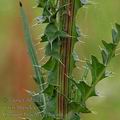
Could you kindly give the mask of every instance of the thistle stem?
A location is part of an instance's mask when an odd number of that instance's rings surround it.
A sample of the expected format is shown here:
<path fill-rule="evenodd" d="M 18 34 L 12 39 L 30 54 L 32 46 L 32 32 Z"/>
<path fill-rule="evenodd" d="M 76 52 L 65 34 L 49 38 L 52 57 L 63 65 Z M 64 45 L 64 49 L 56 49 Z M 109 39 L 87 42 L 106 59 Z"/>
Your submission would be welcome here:
<path fill-rule="evenodd" d="M 71 73 L 70 66 L 71 60 L 71 56 L 72 48 L 71 50 L 72 44 L 72 38 L 70 37 L 66 38 L 64 38 L 64 41 L 63 39 L 61 45 L 60 50 L 60 54 L 62 63 L 66 66 L 63 67 L 62 65 L 59 65 L 59 79 L 60 89 L 61 93 L 68 97 L 69 96 L 68 77 L 65 75 L 69 75 Z M 70 36 L 72 36 L 72 32 L 73 16 L 74 18 L 73 13 L 73 6 L 72 2 L 75 0 L 67 0 L 65 1 L 61 0 L 60 3 L 61 7 L 62 6 L 67 3 L 69 5 L 67 6 L 66 6 L 65 10 L 67 11 L 65 15 L 62 16 L 62 13 L 59 15 L 63 17 L 60 18 L 60 27 L 63 31 L 67 32 Z M 64 96 L 59 95 L 58 98 L 58 113 L 60 114 L 61 118 L 63 118 L 64 119 L 68 112 L 68 105 L 67 101 Z"/>

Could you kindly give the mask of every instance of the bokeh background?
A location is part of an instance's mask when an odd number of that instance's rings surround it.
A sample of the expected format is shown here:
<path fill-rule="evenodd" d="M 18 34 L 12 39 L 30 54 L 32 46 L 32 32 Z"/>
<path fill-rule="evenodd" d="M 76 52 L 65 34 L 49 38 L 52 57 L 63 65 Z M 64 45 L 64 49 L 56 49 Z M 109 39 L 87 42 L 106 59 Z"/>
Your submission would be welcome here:
<path fill-rule="evenodd" d="M 0 0 L 0 120 L 22 120 L 24 117 L 28 117 L 34 120 L 40 119 L 39 116 L 37 109 L 31 101 L 31 98 L 25 90 L 32 90 L 30 91 L 36 90 L 37 87 L 32 78 L 32 68 L 31 63 L 28 56 L 26 46 L 24 40 L 23 34 L 22 25 L 20 14 L 18 0 Z M 77 23 L 80 28 L 81 32 L 88 37 L 81 37 L 81 40 L 86 43 L 78 43 L 76 46 L 76 51 L 78 52 L 80 59 L 85 59 L 85 58 L 89 59 L 91 54 L 98 56 L 101 61 L 100 50 L 101 40 L 111 41 L 111 30 L 116 22 L 120 24 L 120 13 L 119 15 L 120 7 L 120 0 L 93 0 L 94 4 L 85 7 L 80 10 L 77 17 Z M 109 70 L 114 71 L 114 74 L 109 78 L 102 81 L 97 85 L 96 89 L 99 93 L 101 97 L 96 97 L 90 98 L 87 102 L 89 108 L 93 111 L 92 114 L 81 114 L 82 120 L 120 120 L 120 61 L 120 56 L 118 55 L 112 61 L 110 65 Z M 32 27 L 34 24 L 34 18 L 41 14 L 41 10 L 34 8 L 35 4 L 35 0 L 22 0 L 26 11 L 26 13 L 29 19 L 31 31 L 35 45 L 38 41 L 36 38 L 41 35 L 44 29 L 43 25 Z M 43 57 L 42 50 L 41 52 L 42 45 L 38 45 L 40 46 L 36 46 L 37 52 L 40 59 Z M 75 70 L 75 77 L 80 77 L 82 71 Z M 120 53 L 119 49 L 116 54 Z M 77 64 L 81 67 L 83 65 Z"/>

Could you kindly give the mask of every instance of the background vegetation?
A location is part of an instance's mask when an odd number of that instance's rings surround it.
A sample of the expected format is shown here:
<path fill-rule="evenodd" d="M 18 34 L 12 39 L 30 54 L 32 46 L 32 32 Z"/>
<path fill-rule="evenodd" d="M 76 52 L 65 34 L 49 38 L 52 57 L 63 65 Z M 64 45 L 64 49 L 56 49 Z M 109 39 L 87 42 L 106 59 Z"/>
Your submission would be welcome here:
<path fill-rule="evenodd" d="M 14 0 L 5 0 L 0 2 L 0 56 L 1 54 L 0 61 L 0 107 L 1 105 L 0 112 L 0 120 L 16 120 L 21 119 L 21 117 L 27 116 L 31 115 L 31 118 L 36 120 L 40 116 L 31 113 L 37 112 L 37 108 L 34 108 L 34 106 L 30 99 L 31 99 L 25 91 L 24 89 L 32 90 L 37 86 L 32 79 L 31 63 L 30 62 L 27 54 L 23 36 L 23 31 L 21 27 L 21 21 L 18 1 Z M 77 51 L 81 59 L 88 58 L 90 57 L 90 54 L 94 54 L 100 58 L 99 49 L 99 45 L 101 45 L 101 40 L 111 41 L 111 29 L 115 22 L 120 23 L 120 13 L 119 15 L 120 5 L 119 7 L 120 1 L 118 0 L 94 0 L 94 4 L 81 9 L 78 14 L 77 18 L 77 22 L 80 27 L 83 34 L 87 35 L 87 37 L 83 37 L 80 39 L 86 43 L 81 43 L 76 46 Z M 119 115 L 120 108 L 120 97 L 119 93 L 120 89 L 120 63 L 119 65 L 120 56 L 118 55 L 113 61 L 112 59 L 110 70 L 114 71 L 114 75 L 110 78 L 100 82 L 96 88 L 101 96 L 100 98 L 98 97 L 89 99 L 87 103 L 93 112 L 93 114 L 82 114 L 82 120 L 120 120 L 120 113 Z M 34 4 L 34 0 L 28 1 L 23 1 L 28 16 L 30 21 L 30 27 L 34 24 L 33 20 L 36 16 L 40 15 L 40 9 L 33 9 Z M 38 41 L 36 38 L 41 34 L 44 28 L 41 24 L 39 27 L 31 27 L 31 31 L 33 35 L 35 42 L 34 40 L 35 45 Z M 40 59 L 43 57 L 43 52 L 37 48 Z M 75 70 L 75 77 L 80 76 L 80 73 L 77 73 L 77 70 Z M 16 109 L 15 106 L 19 106 Z M 42 47 L 42 45 L 38 45 Z M 120 53 L 120 51 L 117 52 Z M 79 66 L 82 67 L 82 65 Z"/>

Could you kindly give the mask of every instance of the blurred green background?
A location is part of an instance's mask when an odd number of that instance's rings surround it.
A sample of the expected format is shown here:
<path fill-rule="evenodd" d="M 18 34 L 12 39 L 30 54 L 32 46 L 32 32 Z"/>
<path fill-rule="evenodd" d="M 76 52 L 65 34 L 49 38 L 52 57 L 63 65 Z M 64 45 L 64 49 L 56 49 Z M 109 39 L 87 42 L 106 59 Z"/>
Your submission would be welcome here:
<path fill-rule="evenodd" d="M 33 120 L 39 118 L 39 114 L 34 114 L 38 112 L 36 107 L 33 104 L 29 95 L 25 91 L 25 89 L 33 91 L 37 87 L 32 78 L 32 69 L 30 61 L 28 56 L 26 47 L 24 41 L 22 26 L 20 14 L 19 9 L 19 0 L 0 0 L 0 59 L 0 120 L 21 120 L 25 117 L 29 117 Z M 85 58 L 89 59 L 91 54 L 98 56 L 101 61 L 100 51 L 99 49 L 101 45 L 101 40 L 111 41 L 111 28 L 114 27 L 114 23 L 116 22 L 120 24 L 120 16 L 119 12 L 120 8 L 120 0 L 93 0 L 94 4 L 85 7 L 80 10 L 77 17 L 77 24 L 79 25 L 80 29 L 83 34 L 87 35 L 87 37 L 81 37 L 81 40 L 86 43 L 79 43 L 76 45 L 76 49 L 81 59 L 85 59 Z M 120 88 L 120 56 L 118 55 L 112 61 L 110 65 L 109 70 L 114 71 L 114 74 L 109 78 L 102 81 L 97 85 L 96 89 L 100 95 L 100 97 L 95 97 L 91 98 L 87 101 L 88 107 L 94 112 L 91 114 L 81 114 L 82 120 L 120 120 L 120 92 L 119 94 Z M 41 25 L 37 27 L 31 27 L 34 23 L 33 19 L 41 13 L 41 9 L 34 9 L 35 4 L 35 0 L 23 0 L 23 3 L 30 22 L 31 30 L 34 40 L 35 45 L 38 42 L 37 37 L 42 34 L 44 27 Z M 43 52 L 38 50 L 43 46 L 41 45 L 36 47 L 41 60 Z M 74 70 L 75 77 L 80 77 L 82 71 Z M 80 63 L 79 65 L 81 68 L 82 66 Z M 119 55 L 120 51 L 117 51 Z"/>

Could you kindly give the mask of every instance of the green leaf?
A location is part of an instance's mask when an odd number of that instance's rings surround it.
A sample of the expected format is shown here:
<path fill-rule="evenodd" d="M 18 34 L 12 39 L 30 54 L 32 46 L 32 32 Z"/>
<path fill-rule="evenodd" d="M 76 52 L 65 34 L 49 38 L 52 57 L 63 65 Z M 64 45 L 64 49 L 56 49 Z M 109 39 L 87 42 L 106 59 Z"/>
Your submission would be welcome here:
<path fill-rule="evenodd" d="M 87 108 L 85 104 L 83 104 L 75 102 L 71 102 L 67 105 L 70 105 L 68 107 L 69 111 L 74 112 L 88 113 L 92 112 Z"/>
<path fill-rule="evenodd" d="M 75 113 L 74 113 L 71 118 L 70 120 L 80 120 L 80 118 L 79 114 Z"/>
<path fill-rule="evenodd" d="M 55 66 L 57 61 L 56 60 L 55 58 L 51 57 L 50 58 L 42 67 L 47 70 L 49 71 L 53 70 L 54 66 Z"/>
<path fill-rule="evenodd" d="M 84 81 L 80 81 L 77 86 L 78 88 L 81 92 L 82 100 L 84 101 L 91 97 L 96 96 L 97 96 L 96 92 L 95 91 L 95 87 L 92 87 L 86 84 Z"/>
<path fill-rule="evenodd" d="M 40 38 L 42 39 L 41 42 L 47 42 L 48 40 L 48 39 L 46 35 L 44 35 Z"/>
<path fill-rule="evenodd" d="M 55 88 L 55 86 L 51 85 L 50 83 L 43 92 L 44 93 L 48 95 L 49 96 L 53 96 Z"/>
<path fill-rule="evenodd" d="M 73 52 L 74 53 L 72 53 L 74 61 L 76 61 L 76 62 L 80 60 L 78 55 L 74 49 Z"/>
<path fill-rule="evenodd" d="M 101 80 L 106 77 L 105 74 L 105 69 L 106 67 L 98 61 L 98 59 L 94 56 L 92 56 L 91 59 L 92 59 L 92 63 L 88 63 L 88 65 L 91 71 L 92 79 L 92 84 L 95 85 L 96 84 Z"/>
<path fill-rule="evenodd" d="M 60 37 L 63 38 L 70 37 L 69 34 L 63 31 L 59 31 L 55 34 L 60 38 Z"/>
<path fill-rule="evenodd" d="M 58 71 L 58 63 L 57 61 L 53 69 L 53 70 L 48 72 L 48 83 L 52 85 L 57 86 L 57 81 L 58 77 L 57 79 Z"/>
<path fill-rule="evenodd" d="M 37 82 L 41 84 L 41 88 L 42 86 L 42 85 L 44 82 L 42 74 L 39 67 L 36 66 L 39 66 L 36 53 L 34 46 L 32 42 L 32 39 L 29 27 L 29 23 L 26 15 L 22 6 L 22 4 L 20 1 L 20 10 L 23 23 L 24 32 L 25 40 L 28 50 L 29 55 L 31 59 L 35 72 L 35 77 L 38 79 L 36 80 L 40 82 Z M 41 89 L 43 89 L 42 87 Z"/>
<path fill-rule="evenodd" d="M 50 43 L 54 41 L 58 36 L 55 34 L 58 32 L 58 28 L 57 27 L 54 23 L 49 23 L 51 24 L 48 24 L 45 30 L 45 35 L 47 36 L 48 40 Z"/>
<path fill-rule="evenodd" d="M 77 113 L 68 113 L 67 119 L 64 120 L 80 120 L 80 115 Z"/>
<path fill-rule="evenodd" d="M 105 49 L 102 50 L 103 63 L 106 65 L 108 64 L 111 59 L 111 58 L 115 56 L 115 53 L 116 45 L 112 43 L 108 43 L 104 41 L 102 41 L 103 45 L 104 45 Z"/>
<path fill-rule="evenodd" d="M 54 120 L 54 118 L 50 116 L 46 115 L 45 115 L 42 120 Z"/>
<path fill-rule="evenodd" d="M 115 37 L 113 43 L 114 41 L 114 45 L 115 43 L 117 46 L 120 41 L 120 25 L 116 23 L 115 25 L 116 27 L 117 32 L 116 30 L 116 35 L 113 37 Z"/>
<path fill-rule="evenodd" d="M 112 39 L 114 44 L 116 44 L 117 37 L 117 33 L 115 29 L 112 29 Z"/>
<path fill-rule="evenodd" d="M 82 76 L 81 79 L 83 81 L 87 80 L 87 77 L 89 72 L 89 68 L 87 64 L 87 62 L 84 66 L 84 71 Z"/>
<path fill-rule="evenodd" d="M 37 7 L 39 7 L 44 8 L 46 1 L 47 0 L 38 0 L 36 1 L 37 3 Z"/>
<path fill-rule="evenodd" d="M 55 118 L 57 114 L 57 110 L 56 106 L 57 104 L 57 100 L 56 96 L 54 97 L 49 97 L 47 101 L 46 108 L 46 115 L 53 117 L 51 118 Z M 53 119 L 53 120 L 54 120 L 55 119 Z"/>
<path fill-rule="evenodd" d="M 81 100 L 76 100 L 80 102 L 84 102 L 89 98 L 94 96 L 98 96 L 97 95 L 95 91 L 95 87 L 94 86 L 90 86 L 86 83 L 83 81 L 79 81 L 79 83 L 78 83 L 74 80 L 72 79 L 68 79 L 73 82 L 73 84 L 77 87 L 80 92 L 80 96 L 82 96 L 78 98 Z"/>
<path fill-rule="evenodd" d="M 75 17 L 77 13 L 80 7 L 81 9 L 82 5 L 82 4 L 80 0 L 75 0 L 74 6 L 75 8 L 74 12 L 75 14 Z"/>
<path fill-rule="evenodd" d="M 45 50 L 45 54 L 48 56 L 55 57 L 53 58 L 60 59 L 59 50 L 60 45 L 59 44 L 57 40 L 55 40 L 52 44 L 52 48 L 51 49 L 51 44 L 49 42 L 47 45 Z"/>
<path fill-rule="evenodd" d="M 75 43 L 79 41 L 79 37 L 81 36 L 80 31 L 80 30 L 75 24 L 75 22 L 72 27 L 72 36 L 75 36 L 72 38 L 73 42 L 73 47 Z"/>
<path fill-rule="evenodd" d="M 33 101 L 38 108 L 41 112 L 44 112 L 46 106 L 44 106 L 44 102 L 43 98 L 44 94 L 40 93 L 42 94 L 38 93 L 34 95 L 33 94 L 32 99 Z"/>
<path fill-rule="evenodd" d="M 53 41 L 58 38 L 63 37 L 69 37 L 69 36 L 66 32 L 62 31 L 59 31 L 57 27 L 54 23 L 49 23 L 51 24 L 48 24 L 46 28 L 45 33 L 44 33 L 50 43 L 52 44 Z"/>
<path fill-rule="evenodd" d="M 109 60 L 109 56 L 106 50 L 103 49 L 101 52 L 104 65 L 108 65 L 107 64 Z"/>
<path fill-rule="evenodd" d="M 73 70 L 76 66 L 76 62 L 80 61 L 79 60 L 79 58 L 76 52 L 76 51 L 73 50 L 71 58 L 71 64 L 70 65 Z"/>

